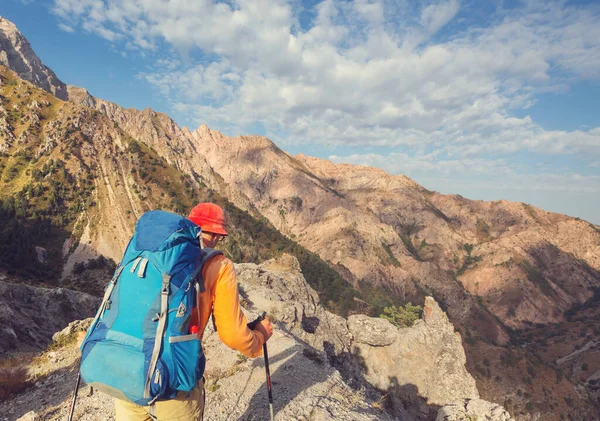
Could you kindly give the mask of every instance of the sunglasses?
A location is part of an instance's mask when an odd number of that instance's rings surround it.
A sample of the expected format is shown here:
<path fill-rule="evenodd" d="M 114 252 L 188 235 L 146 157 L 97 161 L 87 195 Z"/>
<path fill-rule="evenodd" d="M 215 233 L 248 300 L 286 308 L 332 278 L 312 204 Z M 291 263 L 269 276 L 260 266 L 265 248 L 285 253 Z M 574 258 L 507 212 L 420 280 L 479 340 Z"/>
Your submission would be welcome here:
<path fill-rule="evenodd" d="M 219 242 L 225 238 L 226 236 L 220 234 L 210 233 L 209 233 L 211 236 L 211 240 L 216 240 L 216 242 Z"/>

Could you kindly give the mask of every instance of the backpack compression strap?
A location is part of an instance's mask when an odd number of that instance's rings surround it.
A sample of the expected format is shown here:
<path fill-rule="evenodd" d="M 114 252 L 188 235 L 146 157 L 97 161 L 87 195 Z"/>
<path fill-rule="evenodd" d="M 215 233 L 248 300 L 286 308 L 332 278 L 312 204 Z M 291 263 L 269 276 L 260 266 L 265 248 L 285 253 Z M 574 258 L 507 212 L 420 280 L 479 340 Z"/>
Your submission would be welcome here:
<path fill-rule="evenodd" d="M 92 322 L 79 348 L 82 349 L 88 338 L 91 333 L 94 329 L 104 311 L 109 305 L 110 297 L 118 279 L 124 267 L 123 265 L 119 265 L 116 270 L 110 282 L 106 288 L 104 296 L 102 301 Z"/>
<path fill-rule="evenodd" d="M 150 398 L 150 390 L 151 382 L 161 349 L 168 313 L 168 306 L 169 288 L 171 276 L 170 275 L 162 274 L 161 299 L 161 311 L 159 317 L 154 346 L 144 391 L 144 398 Z M 157 395 L 149 404 L 151 405 L 158 397 Z"/>

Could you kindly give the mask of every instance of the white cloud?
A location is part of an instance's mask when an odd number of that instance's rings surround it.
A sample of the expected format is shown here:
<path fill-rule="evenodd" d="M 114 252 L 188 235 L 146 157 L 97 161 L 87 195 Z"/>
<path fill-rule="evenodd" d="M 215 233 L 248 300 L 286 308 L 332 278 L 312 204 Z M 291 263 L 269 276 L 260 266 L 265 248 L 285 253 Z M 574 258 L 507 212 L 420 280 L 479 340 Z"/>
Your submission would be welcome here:
<path fill-rule="evenodd" d="M 467 189 L 480 189 L 546 191 L 558 191 L 588 193 L 593 194 L 600 193 L 600 175 L 585 175 L 575 172 L 556 173 L 546 172 L 534 173 L 532 168 L 522 168 L 503 159 L 439 159 L 433 154 L 416 156 L 400 153 L 393 153 L 386 156 L 376 154 L 352 155 L 343 157 L 330 155 L 329 159 L 336 164 L 345 163 L 371 166 L 381 168 L 392 174 L 406 174 L 421 182 L 436 185 L 440 185 L 450 183 L 456 186 L 455 191 Z M 541 170 L 548 170 L 543 165 Z"/>
<path fill-rule="evenodd" d="M 417 150 L 436 150 L 453 157 L 475 159 L 486 154 L 509 154 L 523 149 L 545 154 L 575 154 L 581 157 L 600 156 L 600 128 L 570 132 L 545 130 L 529 117 L 515 117 L 512 112 L 532 106 L 538 93 L 565 89 L 574 80 L 600 77 L 600 12 L 598 8 L 568 7 L 562 3 L 528 2 L 523 9 L 504 12 L 490 20 L 490 26 L 472 27 L 445 40 L 433 42 L 431 36 L 465 11 L 456 0 L 440 1 L 408 14 L 405 9 L 415 9 L 414 4 L 363 0 L 325 0 L 315 6 L 313 22 L 302 30 L 294 5 L 280 0 L 235 0 L 230 2 L 141 0 L 55 0 L 54 13 L 62 20 L 114 42 L 122 42 L 141 51 L 153 51 L 160 59 L 155 68 L 138 75 L 158 89 L 169 101 L 176 112 L 191 122 L 207 123 L 215 128 L 245 132 L 258 121 L 283 142 L 337 145 L 407 147 Z M 188 53 L 201 50 L 212 60 L 185 61 Z M 169 55 L 167 45 L 182 53 L 185 60 Z"/>
<path fill-rule="evenodd" d="M 381 1 L 363 0 L 356 0 L 354 3 L 354 7 L 357 13 L 361 15 L 364 19 L 370 23 L 377 24 L 381 23 L 384 19 L 384 6 Z"/>
<path fill-rule="evenodd" d="M 74 32 L 74 30 L 71 26 L 61 23 L 59 23 L 59 29 L 60 29 L 65 32 L 70 33 Z"/>
<path fill-rule="evenodd" d="M 433 34 L 437 32 L 451 20 L 455 16 L 459 9 L 459 4 L 457 0 L 450 0 L 448 1 L 430 5 L 424 8 L 421 13 L 420 23 L 426 30 L 429 34 Z"/>

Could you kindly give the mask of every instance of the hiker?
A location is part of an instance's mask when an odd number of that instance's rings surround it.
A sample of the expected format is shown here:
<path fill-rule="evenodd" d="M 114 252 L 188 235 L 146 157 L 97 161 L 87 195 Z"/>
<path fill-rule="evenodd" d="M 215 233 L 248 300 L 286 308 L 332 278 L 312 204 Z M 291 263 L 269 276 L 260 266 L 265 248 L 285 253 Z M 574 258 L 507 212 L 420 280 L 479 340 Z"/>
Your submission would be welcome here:
<path fill-rule="evenodd" d="M 201 340 L 211 314 L 220 338 L 227 346 L 249 357 L 261 356 L 263 344 L 272 336 L 272 327 L 268 319 L 262 320 L 252 331 L 247 325 L 248 321 L 241 310 L 238 292 L 238 284 L 232 261 L 219 253 L 206 260 L 201 272 L 204 283 L 204 292 L 200 291 L 197 297 L 198 308 L 193 308 L 190 325 L 195 329 L 189 331 L 192 335 L 197 327 L 197 334 Z M 142 406 L 125 400 L 115 399 L 116 421 L 148 421 L 155 419 L 162 421 L 190 421 L 203 419 L 205 395 L 203 378 L 191 392 L 178 392 L 174 398 L 166 400 L 158 400 L 151 406 Z M 188 219 L 202 229 L 201 239 L 203 246 L 212 249 L 228 234 L 225 228 L 225 219 L 223 209 L 214 203 L 201 203 L 191 210 Z M 137 270 L 134 264 L 133 269 Z"/>

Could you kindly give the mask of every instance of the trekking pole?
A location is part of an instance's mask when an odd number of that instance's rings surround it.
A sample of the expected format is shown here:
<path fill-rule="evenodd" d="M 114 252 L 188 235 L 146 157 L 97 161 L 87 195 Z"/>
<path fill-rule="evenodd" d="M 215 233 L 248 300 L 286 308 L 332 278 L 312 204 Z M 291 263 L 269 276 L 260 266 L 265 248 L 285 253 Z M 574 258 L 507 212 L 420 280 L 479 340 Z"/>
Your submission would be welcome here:
<path fill-rule="evenodd" d="M 267 347 L 266 341 L 263 345 L 263 350 L 265 365 L 267 385 L 269 405 L 271 421 L 275 421 L 274 420 L 273 399 L 272 394 L 271 379 L 269 365 Z"/>
<path fill-rule="evenodd" d="M 274 413 L 273 404 L 272 389 L 270 371 L 269 366 L 267 346 L 266 341 L 263 345 L 263 352 L 265 364 L 267 386 L 270 416 L 271 421 L 274 421 Z M 266 316 L 266 312 L 263 312 L 257 319 L 247 325 L 250 329 L 254 330 L 257 324 L 264 320 Z"/>
<path fill-rule="evenodd" d="M 81 378 L 79 370 L 78 372 L 77 379 L 75 388 L 74 393 L 73 399 L 71 403 L 68 419 L 68 421 L 72 421 L 73 416 L 74 412 L 74 409 L 77 397 L 79 387 Z"/>

